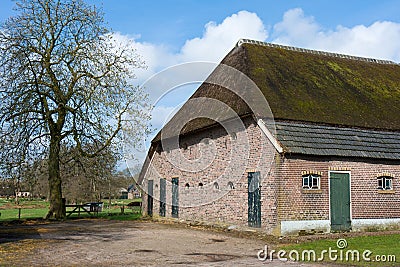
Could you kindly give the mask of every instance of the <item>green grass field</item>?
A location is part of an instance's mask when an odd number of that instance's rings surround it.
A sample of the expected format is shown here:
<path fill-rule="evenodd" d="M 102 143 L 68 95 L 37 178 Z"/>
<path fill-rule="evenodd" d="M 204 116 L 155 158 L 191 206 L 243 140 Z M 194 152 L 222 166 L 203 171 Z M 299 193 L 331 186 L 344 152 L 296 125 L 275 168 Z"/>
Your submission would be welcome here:
<path fill-rule="evenodd" d="M 47 214 L 49 207 L 49 203 L 44 200 L 33 199 L 35 200 L 24 199 L 20 199 L 19 205 L 15 204 L 14 199 L 8 199 L 0 198 L 0 221 L 9 221 L 21 219 L 21 220 L 30 219 L 44 218 Z M 124 199 L 112 200 L 110 207 L 108 200 L 103 200 L 103 209 L 96 217 L 113 219 L 120 220 L 128 220 L 137 219 L 141 217 L 141 213 L 140 208 L 136 207 L 132 209 L 126 207 L 127 204 L 133 201 L 142 201 L 139 199 L 132 200 Z M 72 214 L 67 218 L 86 218 L 91 216 L 84 212 L 79 215 L 77 214 Z M 124 214 L 121 214 L 121 207 L 125 205 Z"/>
<path fill-rule="evenodd" d="M 285 257 L 289 258 L 290 251 L 296 251 L 299 253 L 299 259 L 301 262 L 303 253 L 306 250 L 304 260 L 309 262 L 308 251 L 315 251 L 315 262 L 331 262 L 337 264 L 356 266 L 400 266 L 400 234 L 382 235 L 369 235 L 367 234 L 363 236 L 351 237 L 345 238 L 347 246 L 342 249 L 338 248 L 338 240 L 332 240 L 324 239 L 307 242 L 294 245 L 282 246 L 276 250 L 283 249 L 286 253 Z M 292 252 L 292 256 L 296 258 L 296 253 Z M 329 254 L 329 248 L 331 248 L 331 257 Z M 322 251 L 324 250 L 328 250 L 323 255 Z M 343 244 L 343 240 L 340 244 L 339 245 Z M 359 256 L 357 258 L 357 251 Z"/>
<path fill-rule="evenodd" d="M 35 199 L 33 200 L 24 199 L 20 199 L 19 205 L 15 204 L 15 199 L 10 199 L 0 198 L 0 211 L 1 215 L 0 217 L 0 221 L 15 220 L 19 218 L 19 208 L 20 210 L 20 218 L 22 219 L 43 218 L 48 210 L 49 205 L 47 201 Z"/>

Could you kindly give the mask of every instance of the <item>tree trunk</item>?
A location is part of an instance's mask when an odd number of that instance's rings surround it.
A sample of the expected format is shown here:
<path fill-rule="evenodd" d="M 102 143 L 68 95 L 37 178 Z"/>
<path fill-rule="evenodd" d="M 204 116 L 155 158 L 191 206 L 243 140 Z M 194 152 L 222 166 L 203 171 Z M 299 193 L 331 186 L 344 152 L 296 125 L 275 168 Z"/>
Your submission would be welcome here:
<path fill-rule="evenodd" d="M 62 197 L 61 179 L 60 172 L 60 148 L 61 138 L 51 136 L 50 145 L 50 149 L 48 165 L 49 175 L 48 179 L 49 183 L 49 196 L 50 206 L 48 214 L 47 213 L 46 219 L 50 218 L 61 219 L 65 217 L 64 206 L 63 208 Z"/>

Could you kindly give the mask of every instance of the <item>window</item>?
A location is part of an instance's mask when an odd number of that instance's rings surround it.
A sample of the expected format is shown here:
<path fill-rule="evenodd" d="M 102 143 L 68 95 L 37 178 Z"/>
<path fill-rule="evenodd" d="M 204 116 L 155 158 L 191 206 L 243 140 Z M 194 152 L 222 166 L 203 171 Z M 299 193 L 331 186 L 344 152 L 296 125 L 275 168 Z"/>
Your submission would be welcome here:
<path fill-rule="evenodd" d="M 377 178 L 378 184 L 378 189 L 383 190 L 391 190 L 393 189 L 392 184 L 392 177 L 386 176 L 381 176 Z"/>
<path fill-rule="evenodd" d="M 185 186 L 186 190 L 187 189 L 190 187 L 189 183 L 186 183 Z"/>
<path fill-rule="evenodd" d="M 305 189 L 320 189 L 320 175 L 314 174 L 310 174 L 306 175 L 303 175 L 302 178 L 302 188 Z"/>
<path fill-rule="evenodd" d="M 203 188 L 203 183 L 200 182 L 198 185 L 200 188 Z"/>

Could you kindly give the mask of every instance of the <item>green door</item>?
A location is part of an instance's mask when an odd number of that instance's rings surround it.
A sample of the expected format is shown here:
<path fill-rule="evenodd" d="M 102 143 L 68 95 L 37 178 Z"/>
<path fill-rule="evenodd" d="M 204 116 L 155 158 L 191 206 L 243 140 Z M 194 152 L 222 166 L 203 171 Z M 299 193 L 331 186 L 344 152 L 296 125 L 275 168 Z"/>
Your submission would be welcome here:
<path fill-rule="evenodd" d="M 161 178 L 160 181 L 160 206 L 159 215 L 163 217 L 165 217 L 166 211 L 166 180 L 165 178 Z"/>
<path fill-rule="evenodd" d="M 331 225 L 331 231 L 347 231 L 351 229 L 350 206 L 350 173 L 340 173 L 330 172 L 330 203 Z"/>
<path fill-rule="evenodd" d="M 249 172 L 248 175 L 248 225 L 251 227 L 261 227 L 261 203 L 260 180 L 260 172 Z"/>
<path fill-rule="evenodd" d="M 150 216 L 154 215 L 153 214 L 153 180 L 148 180 L 148 196 L 147 201 L 148 199 L 147 208 L 147 214 Z"/>
<path fill-rule="evenodd" d="M 178 218 L 179 206 L 179 182 L 178 178 L 172 178 L 172 213 L 172 217 L 177 218 Z"/>

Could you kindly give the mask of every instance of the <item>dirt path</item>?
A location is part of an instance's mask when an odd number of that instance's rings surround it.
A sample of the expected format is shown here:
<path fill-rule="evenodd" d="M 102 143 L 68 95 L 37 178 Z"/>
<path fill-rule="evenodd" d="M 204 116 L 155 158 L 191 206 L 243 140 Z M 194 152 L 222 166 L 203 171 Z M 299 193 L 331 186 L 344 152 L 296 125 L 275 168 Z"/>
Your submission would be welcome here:
<path fill-rule="evenodd" d="M 11 266 L 146 266 L 162 266 L 169 265 L 192 266 L 258 266 L 262 265 L 277 266 L 312 266 L 291 263 L 273 262 L 260 262 L 257 258 L 257 252 L 266 245 L 264 241 L 258 239 L 240 238 L 222 233 L 201 230 L 168 224 L 148 222 L 96 220 L 77 220 L 59 223 L 32 225 L 0 226 L 0 265 Z"/>

